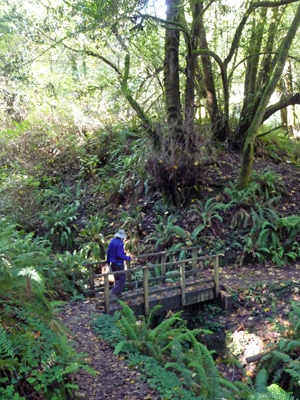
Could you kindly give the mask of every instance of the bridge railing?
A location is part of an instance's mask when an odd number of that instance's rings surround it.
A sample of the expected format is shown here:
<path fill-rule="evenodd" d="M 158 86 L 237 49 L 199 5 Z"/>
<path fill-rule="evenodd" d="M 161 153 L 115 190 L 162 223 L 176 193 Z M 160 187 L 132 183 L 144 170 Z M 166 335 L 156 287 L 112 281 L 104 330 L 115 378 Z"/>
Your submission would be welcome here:
<path fill-rule="evenodd" d="M 179 278 L 181 294 L 181 305 L 186 306 L 186 279 L 190 276 L 196 277 L 203 271 L 198 265 L 206 261 L 210 261 L 213 265 L 213 275 L 212 279 L 205 279 L 200 282 L 204 284 L 212 281 L 214 285 L 215 298 L 219 293 L 219 257 L 224 254 L 217 254 L 202 256 L 198 256 L 199 245 L 193 247 L 183 248 L 175 250 L 169 250 L 161 252 L 143 254 L 136 257 L 136 260 L 140 260 L 147 265 L 141 265 L 136 262 L 133 268 L 132 263 L 128 262 L 124 271 L 108 272 L 100 274 L 95 274 L 94 269 L 95 265 L 104 265 L 104 262 L 97 262 L 85 264 L 89 270 L 89 281 L 90 287 L 86 294 L 92 294 L 100 290 L 95 289 L 95 277 L 104 281 L 104 295 L 105 309 L 106 313 L 110 313 L 110 305 L 109 290 L 110 284 L 109 279 L 111 275 L 126 274 L 127 278 L 125 289 L 136 289 L 143 286 L 143 291 L 145 314 L 148 315 L 150 310 L 149 289 L 155 283 L 164 283 L 169 279 Z M 179 252 L 182 254 L 192 252 L 191 257 L 183 259 L 177 259 L 172 256 Z M 141 274 L 137 274 L 140 270 L 142 273 L 142 279 L 137 279 L 136 276 Z M 165 286 L 164 291 L 172 290 L 172 287 Z M 154 269 L 156 273 L 154 277 L 151 273 Z M 157 274 L 160 269 L 160 275 Z"/>

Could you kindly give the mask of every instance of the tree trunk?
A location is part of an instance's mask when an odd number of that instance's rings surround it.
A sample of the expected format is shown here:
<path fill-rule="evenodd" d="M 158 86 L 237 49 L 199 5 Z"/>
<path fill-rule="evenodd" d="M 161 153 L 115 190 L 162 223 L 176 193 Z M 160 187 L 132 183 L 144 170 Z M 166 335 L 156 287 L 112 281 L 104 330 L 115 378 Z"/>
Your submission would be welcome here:
<path fill-rule="evenodd" d="M 298 29 L 300 22 L 300 4 L 299 4 L 295 15 L 287 34 L 282 43 L 273 75 L 268 85 L 265 90 L 256 113 L 249 129 L 244 146 L 242 162 L 237 188 L 240 190 L 245 189 L 249 185 L 253 161 L 253 151 L 255 140 L 259 126 L 261 125 L 267 106 L 271 97 L 282 74 L 290 47 Z"/>
<path fill-rule="evenodd" d="M 174 28 L 174 24 L 169 26 L 171 27 L 166 29 L 165 38 L 165 49 L 164 72 L 165 98 L 168 126 L 169 132 L 176 137 L 182 135 L 183 126 L 182 128 L 183 119 L 182 121 L 180 96 L 179 77 L 179 45 L 180 33 L 178 29 Z M 166 0 L 166 4 L 167 8 L 166 13 L 166 18 L 167 22 L 179 22 L 179 8 L 180 0 Z"/>
<path fill-rule="evenodd" d="M 254 18 L 252 23 L 251 36 L 249 44 L 249 49 L 250 55 L 247 60 L 244 88 L 244 100 L 240 118 L 240 122 L 235 135 L 235 145 L 239 146 L 243 145 L 246 133 L 248 130 L 259 103 L 261 93 L 257 88 L 257 75 L 260 56 L 259 55 L 261 49 L 266 16 L 267 12 L 267 8 L 263 8 L 260 12 L 261 13 L 258 18 L 258 21 Z"/>
<path fill-rule="evenodd" d="M 195 114 L 194 110 L 195 102 L 195 88 L 196 80 L 197 60 L 197 56 L 193 52 L 197 47 L 197 40 L 200 34 L 200 30 L 199 17 L 201 10 L 201 6 L 198 1 L 194 1 L 192 5 L 193 23 L 193 27 L 190 39 L 188 45 L 188 52 L 186 60 L 186 80 L 185 103 L 185 122 L 184 127 L 188 137 L 194 136 L 194 118 Z"/>
<path fill-rule="evenodd" d="M 214 138 L 221 141 L 225 141 L 227 136 L 227 132 L 226 125 L 224 125 L 224 116 L 219 109 L 215 87 L 215 83 L 214 78 L 211 60 L 210 56 L 203 53 L 201 55 L 201 59 L 203 71 L 204 80 L 206 91 L 206 102 L 209 115 L 211 120 L 212 134 Z M 200 30 L 199 43 L 201 50 L 209 50 L 207 41 L 206 37 L 206 33 L 203 20 L 203 14 L 199 13 L 199 26 Z M 203 5 L 203 1 L 200 2 L 201 7 L 200 11 L 202 11 Z"/>

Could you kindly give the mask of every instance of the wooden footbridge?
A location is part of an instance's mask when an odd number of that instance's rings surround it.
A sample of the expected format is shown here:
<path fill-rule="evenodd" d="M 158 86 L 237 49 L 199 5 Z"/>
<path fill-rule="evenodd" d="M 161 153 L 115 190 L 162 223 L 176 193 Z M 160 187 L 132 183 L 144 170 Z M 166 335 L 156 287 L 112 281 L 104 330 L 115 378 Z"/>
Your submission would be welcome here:
<path fill-rule="evenodd" d="M 136 257 L 131 263 L 127 261 L 125 271 L 109 272 L 98 274 L 94 272 L 106 263 L 103 261 L 85 264 L 89 272 L 89 282 L 85 289 L 85 295 L 99 298 L 97 308 L 108 314 L 113 314 L 120 306 L 117 300 L 110 300 L 109 291 L 114 279 L 114 275 L 126 273 L 126 284 L 120 300 L 129 305 L 136 315 L 148 314 L 155 305 L 160 304 L 166 309 L 179 309 L 185 306 L 217 298 L 219 294 L 219 258 L 222 254 L 198 256 L 199 246 L 148 254 L 143 254 Z"/>

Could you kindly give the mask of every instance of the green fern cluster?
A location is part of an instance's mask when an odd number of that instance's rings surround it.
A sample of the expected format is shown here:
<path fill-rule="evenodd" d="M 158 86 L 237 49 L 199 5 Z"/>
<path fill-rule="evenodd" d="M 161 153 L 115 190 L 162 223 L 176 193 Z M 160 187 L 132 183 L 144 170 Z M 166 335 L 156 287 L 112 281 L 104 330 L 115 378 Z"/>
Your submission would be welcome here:
<path fill-rule="evenodd" d="M 220 231 L 223 219 L 220 213 L 222 211 L 225 209 L 225 205 L 222 203 L 216 202 L 213 198 L 209 198 L 204 204 L 201 200 L 195 199 L 195 204 L 192 204 L 189 211 L 190 215 L 200 218 L 200 222 L 196 228 L 192 231 L 191 238 L 193 241 L 197 241 L 199 234 L 206 235 L 209 233 L 214 234 L 212 235 L 217 236 Z"/>
<path fill-rule="evenodd" d="M 146 318 L 137 319 L 131 309 L 125 303 L 121 302 L 122 306 L 122 310 L 117 315 L 118 320 L 117 324 L 125 339 L 118 344 L 115 349 L 115 354 L 128 350 L 137 349 L 140 353 L 148 355 L 154 358 L 160 363 L 162 363 L 163 357 L 170 353 L 173 339 L 180 337 L 185 339 L 185 334 L 189 332 L 194 335 L 197 335 L 204 332 L 209 333 L 209 331 L 205 331 L 201 329 L 191 331 L 185 326 L 185 322 L 180 318 L 181 312 L 176 313 L 161 323 L 155 329 L 150 329 L 150 326 L 155 315 L 159 308 L 162 308 L 159 305 L 152 309 L 150 316 L 146 320 Z"/>
<path fill-rule="evenodd" d="M 225 211 L 229 214 L 231 221 L 230 225 L 233 228 L 243 229 L 250 228 L 255 225 L 257 221 L 271 218 L 274 212 L 272 208 L 273 198 L 267 202 L 258 201 L 257 190 L 257 185 L 250 183 L 249 187 L 243 190 L 237 190 L 231 182 L 229 186 L 223 191 L 229 196 L 229 200 L 225 207 Z"/>
<path fill-rule="evenodd" d="M 72 390 L 72 386 L 67 381 L 68 375 L 79 368 L 86 368 L 77 353 L 70 348 L 66 341 L 65 335 L 54 317 L 52 307 L 48 300 L 50 295 L 49 286 L 54 284 L 59 272 L 56 266 L 50 259 L 49 247 L 45 241 L 17 231 L 15 226 L 1 218 L 0 233 L 0 312 L 1 316 L 0 325 L 0 398 L 4 400 L 23 399 L 30 396 L 52 400 L 65 400 L 67 391 Z"/>
<path fill-rule="evenodd" d="M 151 329 L 159 305 L 154 309 L 148 319 L 135 317 L 131 309 L 121 301 L 122 309 L 112 317 L 101 315 L 95 322 L 96 332 L 115 346 L 115 354 L 125 352 L 129 362 L 129 367 L 137 368 L 143 373 L 143 377 L 151 387 L 157 390 L 163 399 L 178 400 L 214 400 L 218 399 L 235 400 L 253 400 L 257 399 L 264 400 L 294 400 L 293 395 L 289 394 L 276 383 L 270 384 L 267 369 L 263 368 L 258 373 L 254 383 L 249 378 L 247 382 L 235 381 L 229 381 L 220 374 L 213 358 L 213 352 L 208 350 L 206 346 L 197 340 L 199 333 L 209 335 L 209 331 L 201 330 L 188 330 L 179 313 L 175 313 L 155 327 Z M 292 341 L 286 348 L 293 352 L 297 348 L 298 342 Z M 295 332 L 298 332 L 300 323 L 298 319 L 294 326 Z M 300 308 L 294 304 L 294 313 L 300 314 Z M 288 370 L 292 369 L 295 371 L 294 365 L 290 364 Z M 291 314 L 292 319 L 296 314 Z"/>
<path fill-rule="evenodd" d="M 71 249 L 74 245 L 75 241 L 75 233 L 77 229 L 75 222 L 77 219 L 77 215 L 80 204 L 78 200 L 75 201 L 62 207 L 58 204 L 52 207 L 46 211 L 39 213 L 40 219 L 43 222 L 44 228 L 46 231 L 46 238 L 50 240 L 54 249 L 59 251 L 60 250 L 67 250 Z"/>
<path fill-rule="evenodd" d="M 160 365 L 164 364 L 164 368 L 181 376 L 184 383 L 185 390 L 190 390 L 193 395 L 200 399 L 214 400 L 223 396 L 227 399 L 238 399 L 247 388 L 244 384 L 239 385 L 228 381 L 220 376 L 210 351 L 204 345 L 197 341 L 196 337 L 200 334 L 209 334 L 210 331 L 199 329 L 189 330 L 185 325 L 184 321 L 180 318 L 181 312 L 173 314 L 167 319 L 162 322 L 154 329 L 150 329 L 151 321 L 158 307 L 154 309 L 148 320 L 142 319 L 138 320 L 134 315 L 131 309 L 125 304 L 121 302 L 123 308 L 118 317 L 118 326 L 124 336 L 124 340 L 117 344 L 115 348 L 115 355 L 124 350 L 132 353 L 135 351 L 153 357 Z"/>
<path fill-rule="evenodd" d="M 254 260 L 256 258 L 263 262 L 266 257 L 271 257 L 273 262 L 280 266 L 284 264 L 288 259 L 295 260 L 300 254 L 300 249 L 296 238 L 300 231 L 300 216 L 295 215 L 284 217 L 280 217 L 273 211 L 260 218 L 256 219 L 254 224 L 250 231 L 244 250 L 244 254 L 251 254 Z"/>
<path fill-rule="evenodd" d="M 265 355 L 261 360 L 259 364 L 259 369 L 265 369 L 267 372 L 269 381 L 279 385 L 284 389 L 294 394 L 297 399 L 300 395 L 300 385 L 299 387 L 300 378 L 300 304 L 295 302 L 291 303 L 292 310 L 289 316 L 289 322 L 290 324 L 288 329 L 285 328 L 286 337 L 281 338 L 278 343 L 270 343 L 270 346 L 274 347 L 274 349 Z"/>
<path fill-rule="evenodd" d="M 273 198 L 279 198 L 282 194 L 286 194 L 287 191 L 285 185 L 284 185 L 281 177 L 276 173 L 272 170 L 268 169 L 264 169 L 263 171 L 259 172 L 253 171 L 252 176 L 252 180 L 256 185 L 257 194 L 261 201 L 267 201 Z"/>
<path fill-rule="evenodd" d="M 85 228 L 81 229 L 79 233 L 79 238 L 77 241 L 80 247 L 80 252 L 84 258 L 88 259 L 92 261 L 98 261 L 104 259 L 107 246 L 104 238 L 103 231 L 107 224 L 106 220 L 98 215 L 94 215 L 84 222 Z"/>
<path fill-rule="evenodd" d="M 178 240 L 182 240 L 186 241 L 189 240 L 189 232 L 177 225 L 175 225 L 176 219 L 173 215 L 169 215 L 166 219 L 158 214 L 158 223 L 154 225 L 154 230 L 148 237 L 147 241 L 151 243 L 152 247 L 154 243 L 154 249 L 158 251 L 162 251 L 168 249 L 169 249 L 177 243 L 178 243 Z"/>
<path fill-rule="evenodd" d="M 267 386 L 268 377 L 266 369 L 261 369 L 258 373 L 255 380 L 255 385 L 253 386 L 253 390 L 247 399 L 252 400 L 294 400 L 294 396 L 291 395 L 283 390 L 280 386 L 276 384 L 272 384 Z"/>

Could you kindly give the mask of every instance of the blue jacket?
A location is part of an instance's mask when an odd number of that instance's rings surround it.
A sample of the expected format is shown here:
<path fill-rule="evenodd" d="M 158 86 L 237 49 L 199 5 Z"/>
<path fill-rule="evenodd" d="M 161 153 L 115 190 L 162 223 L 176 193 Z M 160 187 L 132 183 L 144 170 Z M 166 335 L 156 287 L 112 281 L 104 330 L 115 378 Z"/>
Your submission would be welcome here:
<path fill-rule="evenodd" d="M 124 250 L 124 246 L 123 242 L 120 238 L 116 237 L 111 240 L 107 252 L 107 262 L 110 263 L 123 264 L 124 260 L 129 261 L 130 257 L 125 254 Z"/>

